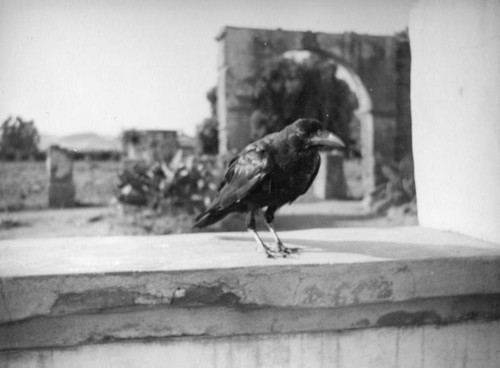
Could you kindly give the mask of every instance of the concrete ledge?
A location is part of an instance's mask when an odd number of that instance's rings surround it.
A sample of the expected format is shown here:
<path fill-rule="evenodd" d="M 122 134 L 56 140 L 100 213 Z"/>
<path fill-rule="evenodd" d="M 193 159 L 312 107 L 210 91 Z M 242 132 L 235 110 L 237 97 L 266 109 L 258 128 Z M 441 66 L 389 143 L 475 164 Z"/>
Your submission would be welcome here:
<path fill-rule="evenodd" d="M 137 339 L 176 336 L 223 336 L 241 334 L 283 333 L 429 324 L 445 324 L 470 320 L 500 320 L 500 247 L 451 233 L 419 228 L 391 229 L 331 229 L 288 232 L 282 234 L 285 243 L 303 248 L 300 253 L 285 259 L 268 259 L 256 252 L 252 236 L 241 233 L 199 234 L 157 237 L 97 238 L 0 241 L 1 302 L 0 307 L 0 350 L 74 345 L 124 339 Z"/>

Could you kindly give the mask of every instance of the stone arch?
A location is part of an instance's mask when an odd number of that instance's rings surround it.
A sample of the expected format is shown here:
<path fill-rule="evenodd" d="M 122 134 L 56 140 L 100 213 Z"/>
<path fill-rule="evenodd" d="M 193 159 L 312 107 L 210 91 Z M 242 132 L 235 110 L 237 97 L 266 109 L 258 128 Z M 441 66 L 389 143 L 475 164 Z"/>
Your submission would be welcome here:
<path fill-rule="evenodd" d="M 350 155 L 362 155 L 364 194 L 373 190 L 373 160 L 369 161 L 373 147 L 373 129 L 372 102 L 368 92 L 357 73 L 342 60 L 325 52 L 318 53 L 314 51 L 302 50 L 289 50 L 282 54 L 274 57 L 270 65 L 257 81 L 254 102 L 254 110 L 250 119 L 250 140 L 256 140 L 267 134 L 280 130 L 300 117 L 315 117 L 324 123 L 326 128 L 334 132 L 343 139 L 350 149 Z M 334 181 L 336 188 L 318 190 L 318 193 L 325 192 L 342 197 L 346 196 L 343 178 Z"/>
<path fill-rule="evenodd" d="M 218 65 L 217 110 L 219 125 L 219 152 L 223 155 L 238 151 L 251 141 L 250 118 L 254 110 L 253 97 L 254 87 L 260 74 L 273 59 L 291 50 L 301 50 L 315 52 L 331 57 L 339 66 L 339 74 L 349 85 L 359 101 L 359 106 L 355 113 L 356 118 L 360 121 L 360 135 L 363 171 L 364 193 L 366 199 L 373 190 L 377 181 L 375 166 L 375 156 L 393 160 L 396 131 L 398 124 L 398 93 L 396 59 L 399 42 L 396 38 L 389 36 L 368 36 L 351 33 L 330 34 L 307 32 L 226 27 L 218 38 L 220 49 Z"/>
<path fill-rule="evenodd" d="M 347 65 L 339 61 L 338 66 L 337 78 L 345 81 L 356 96 L 358 101 L 358 107 L 354 110 L 354 114 L 359 123 L 359 141 L 361 150 L 363 183 L 364 191 L 364 198 L 368 200 L 368 196 L 375 190 L 375 168 L 374 145 L 374 121 L 372 111 L 373 107 L 372 100 L 368 91 L 358 74 Z"/>

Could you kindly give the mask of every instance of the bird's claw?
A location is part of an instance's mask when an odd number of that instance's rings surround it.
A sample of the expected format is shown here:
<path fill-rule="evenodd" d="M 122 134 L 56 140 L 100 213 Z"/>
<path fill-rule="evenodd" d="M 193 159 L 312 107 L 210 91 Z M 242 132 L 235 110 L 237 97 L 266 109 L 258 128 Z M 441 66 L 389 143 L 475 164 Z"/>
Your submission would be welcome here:
<path fill-rule="evenodd" d="M 267 251 L 266 250 L 267 258 L 271 258 L 273 259 L 277 257 L 278 256 L 274 253 Z"/>
<path fill-rule="evenodd" d="M 296 253 L 301 249 L 297 248 L 293 248 L 285 246 L 281 241 L 276 242 L 275 247 L 271 247 L 264 243 L 260 238 L 256 237 L 257 241 L 257 249 L 265 253 L 268 258 L 275 258 L 280 257 L 285 258 L 294 253 Z"/>
<path fill-rule="evenodd" d="M 267 256 L 267 258 L 275 258 L 279 256 L 280 256 L 280 252 L 271 248 L 264 243 L 262 242 L 258 242 L 257 250 L 261 252 L 264 252 Z"/>
<path fill-rule="evenodd" d="M 264 247 L 263 249 L 266 254 L 268 258 L 275 258 L 283 255 L 278 251 L 276 251 L 267 247 Z"/>
<path fill-rule="evenodd" d="M 278 249 L 278 250 L 282 255 L 283 253 L 283 257 L 285 257 L 294 253 L 297 253 L 299 250 L 299 248 L 293 248 L 285 246 L 283 243 L 279 242 L 277 243 Z"/>
<path fill-rule="evenodd" d="M 300 250 L 297 248 L 291 248 L 287 247 L 282 244 L 277 244 L 277 248 L 276 250 L 268 248 L 264 248 L 264 250 L 269 258 L 272 258 L 281 257 L 285 258 L 292 254 L 296 253 Z"/>
<path fill-rule="evenodd" d="M 282 248 L 280 247 L 276 249 L 273 249 L 267 246 L 261 248 L 263 249 L 263 250 L 266 254 L 268 258 L 276 258 L 281 257 L 286 258 L 291 252 L 287 250 L 289 248 Z"/>

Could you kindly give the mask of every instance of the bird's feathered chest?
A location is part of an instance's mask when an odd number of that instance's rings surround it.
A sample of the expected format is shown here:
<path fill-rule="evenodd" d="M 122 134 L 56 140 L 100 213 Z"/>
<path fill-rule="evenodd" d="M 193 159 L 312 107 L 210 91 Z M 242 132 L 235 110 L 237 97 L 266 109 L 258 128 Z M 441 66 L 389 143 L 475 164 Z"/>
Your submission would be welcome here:
<path fill-rule="evenodd" d="M 273 171 L 269 174 L 273 179 L 279 182 L 289 182 L 300 185 L 301 182 L 306 182 L 309 177 L 315 173 L 317 165 L 319 165 L 320 158 L 318 153 L 309 149 L 308 151 L 290 152 L 278 154 L 275 157 Z"/>
<path fill-rule="evenodd" d="M 254 192 L 251 196 L 253 201 L 257 200 L 263 204 L 281 206 L 286 203 L 292 202 L 298 197 L 307 191 L 317 173 L 320 163 L 320 157 L 317 150 L 297 150 L 292 147 L 286 147 L 287 149 L 268 151 L 269 158 L 273 164 L 272 168 L 263 180 L 261 185 L 255 188 Z"/>
<path fill-rule="evenodd" d="M 292 185 L 302 187 L 301 183 L 307 184 L 309 178 L 315 173 L 320 162 L 320 158 L 318 152 L 311 150 L 303 151 L 281 154 L 276 156 L 274 169 L 271 174 L 272 178 L 282 184 L 291 183 Z"/>
<path fill-rule="evenodd" d="M 240 210 L 244 210 L 248 207 L 257 207 L 272 206 L 277 208 L 294 200 L 308 189 L 317 173 L 320 163 L 320 158 L 317 150 L 298 145 L 296 140 L 277 134 L 272 134 L 250 145 L 231 161 L 217 196 L 212 203 L 213 208 L 226 208 L 236 204 Z"/>

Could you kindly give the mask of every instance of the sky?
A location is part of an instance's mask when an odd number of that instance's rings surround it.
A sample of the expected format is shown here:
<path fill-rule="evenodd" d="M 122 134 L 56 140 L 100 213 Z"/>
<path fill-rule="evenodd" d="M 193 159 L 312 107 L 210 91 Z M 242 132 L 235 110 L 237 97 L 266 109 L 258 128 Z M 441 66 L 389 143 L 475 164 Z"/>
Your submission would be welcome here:
<path fill-rule="evenodd" d="M 117 137 L 124 129 L 174 129 L 193 136 L 197 124 L 210 115 L 209 103 L 206 98 L 207 91 L 216 84 L 217 76 L 216 66 L 218 45 L 215 38 L 225 26 L 312 31 L 338 33 L 350 31 L 367 34 L 390 35 L 407 28 L 410 9 L 416 0 L 252 0 L 93 0 L 0 0 L 0 123 L 10 116 L 18 116 L 34 122 L 42 134 L 61 135 L 90 132 Z"/>

